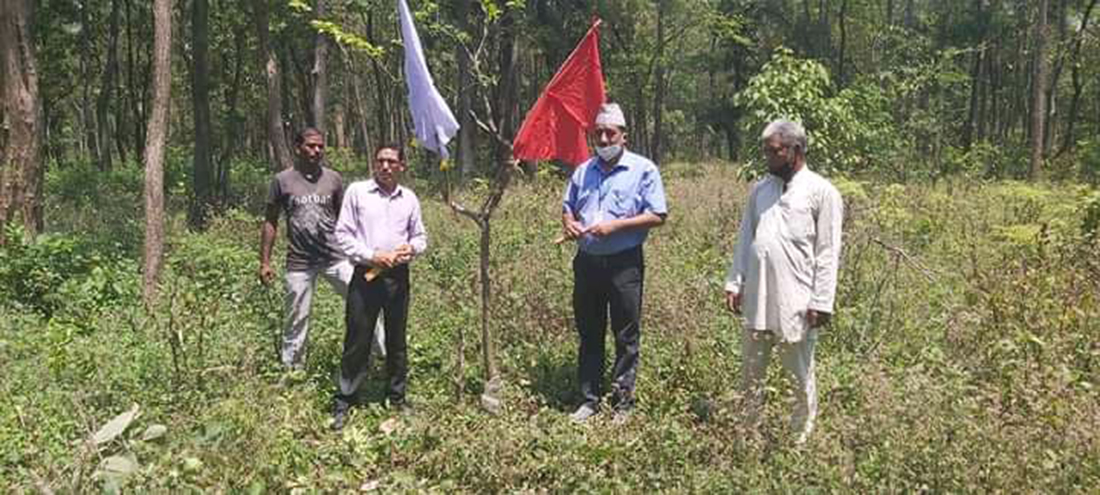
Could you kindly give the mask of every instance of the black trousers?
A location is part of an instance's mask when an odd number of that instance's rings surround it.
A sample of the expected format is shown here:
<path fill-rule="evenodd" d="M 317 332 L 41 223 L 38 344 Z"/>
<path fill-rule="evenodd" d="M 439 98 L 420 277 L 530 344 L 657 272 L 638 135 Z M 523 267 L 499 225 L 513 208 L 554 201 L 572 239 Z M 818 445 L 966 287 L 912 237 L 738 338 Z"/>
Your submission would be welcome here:
<path fill-rule="evenodd" d="M 374 330 L 380 312 L 384 309 L 386 316 L 384 320 L 386 357 L 385 368 L 388 380 L 387 396 L 392 405 L 403 403 L 405 399 L 408 369 L 406 330 L 409 304 L 409 270 L 407 265 L 401 265 L 383 273 L 368 283 L 364 277 L 368 267 L 356 266 L 349 285 L 345 313 L 346 332 L 341 363 L 338 398 L 349 401 L 365 377 L 369 368 Z"/>
<path fill-rule="evenodd" d="M 579 252 L 573 260 L 574 280 L 573 305 L 575 322 L 580 338 L 578 357 L 578 379 L 583 402 L 596 405 L 602 397 L 601 385 L 605 364 L 605 338 L 609 314 L 615 341 L 615 358 L 612 373 L 612 401 L 618 407 L 631 407 L 634 402 L 634 390 L 639 360 L 640 320 L 644 280 L 644 264 L 642 248 L 638 246 L 619 253 L 608 255 L 593 255 Z"/>

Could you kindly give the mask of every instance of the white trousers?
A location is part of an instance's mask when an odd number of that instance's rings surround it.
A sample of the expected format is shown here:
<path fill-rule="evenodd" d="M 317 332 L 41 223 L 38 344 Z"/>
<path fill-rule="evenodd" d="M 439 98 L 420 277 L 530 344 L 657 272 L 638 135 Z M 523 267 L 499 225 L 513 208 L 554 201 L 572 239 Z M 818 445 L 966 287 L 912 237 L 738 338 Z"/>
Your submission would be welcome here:
<path fill-rule="evenodd" d="M 742 387 L 746 400 L 746 414 L 751 424 L 758 421 L 763 399 L 763 387 L 767 369 L 773 348 L 777 349 L 783 368 L 794 381 L 796 403 L 791 419 L 791 427 L 797 434 L 799 443 L 804 442 L 813 430 L 818 408 L 815 377 L 814 350 L 817 338 L 817 330 L 809 330 L 800 342 L 783 342 L 773 332 L 753 330 L 744 328 L 742 338 Z"/>
<path fill-rule="evenodd" d="M 286 289 L 285 304 L 287 315 L 280 358 L 285 366 L 293 368 L 301 367 L 308 335 L 312 301 L 318 275 L 322 276 L 342 298 L 346 298 L 348 287 L 354 268 L 348 261 L 343 260 L 331 265 L 307 270 L 288 270 L 285 275 Z M 371 347 L 375 354 L 384 356 L 384 329 L 382 325 L 383 319 L 379 318 L 375 333 L 376 337 Z"/>

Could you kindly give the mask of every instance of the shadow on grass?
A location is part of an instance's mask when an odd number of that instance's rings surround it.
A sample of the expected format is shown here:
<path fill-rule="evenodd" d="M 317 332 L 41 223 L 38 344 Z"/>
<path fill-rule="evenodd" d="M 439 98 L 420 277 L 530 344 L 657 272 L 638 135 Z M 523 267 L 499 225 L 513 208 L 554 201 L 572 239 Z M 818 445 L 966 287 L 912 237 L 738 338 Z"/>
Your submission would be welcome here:
<path fill-rule="evenodd" d="M 557 410 L 565 412 L 571 411 L 577 402 L 575 357 L 561 353 L 541 351 L 534 363 L 523 370 L 530 383 L 529 388 L 530 393 L 542 397 L 546 405 Z"/>

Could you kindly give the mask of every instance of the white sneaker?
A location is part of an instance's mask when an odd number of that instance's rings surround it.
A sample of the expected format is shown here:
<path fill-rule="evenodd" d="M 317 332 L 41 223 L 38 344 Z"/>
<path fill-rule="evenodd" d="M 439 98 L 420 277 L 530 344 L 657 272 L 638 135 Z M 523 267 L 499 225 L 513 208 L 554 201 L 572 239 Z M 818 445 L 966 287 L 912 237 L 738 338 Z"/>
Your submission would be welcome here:
<path fill-rule="evenodd" d="M 578 407 L 569 417 L 574 423 L 584 423 L 598 412 L 595 406 L 585 403 Z"/>

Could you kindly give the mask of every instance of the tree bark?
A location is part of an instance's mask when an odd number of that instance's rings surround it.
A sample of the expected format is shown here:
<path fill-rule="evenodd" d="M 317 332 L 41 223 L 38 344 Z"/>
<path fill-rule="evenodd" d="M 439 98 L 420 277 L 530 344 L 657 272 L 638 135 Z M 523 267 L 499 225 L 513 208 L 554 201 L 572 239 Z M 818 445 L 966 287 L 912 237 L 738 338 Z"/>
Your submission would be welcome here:
<path fill-rule="evenodd" d="M 282 105 L 282 91 L 279 64 L 270 44 L 269 21 L 269 9 L 267 0 L 252 0 L 254 18 L 257 34 L 259 58 L 264 67 L 267 90 L 267 113 L 266 126 L 271 155 L 273 159 L 271 166 L 274 171 L 279 171 L 293 166 L 290 152 L 283 126 Z"/>
<path fill-rule="evenodd" d="M 121 8 L 119 0 L 112 0 L 109 24 L 109 42 L 107 50 L 107 61 L 102 75 L 100 92 L 96 104 L 96 112 L 98 132 L 98 161 L 100 170 L 109 170 L 113 167 L 112 160 L 112 151 L 114 136 L 108 117 L 110 103 L 114 100 L 115 78 L 118 71 L 118 42 L 120 27 L 120 16 Z"/>
<path fill-rule="evenodd" d="M 498 64 L 498 72 L 500 76 L 500 81 L 497 89 L 494 108 L 496 115 L 497 127 L 505 141 L 510 142 L 514 139 L 516 125 L 518 86 L 516 69 L 517 61 L 516 38 L 517 24 L 515 11 L 508 10 L 501 21 L 501 37 Z M 512 150 L 503 143 L 495 142 L 497 163 L 504 163 L 512 158 Z"/>
<path fill-rule="evenodd" d="M 1045 99 L 1048 74 L 1048 63 L 1046 55 L 1046 49 L 1048 33 L 1048 8 L 1049 0 L 1040 0 L 1039 4 L 1038 19 L 1036 26 L 1036 43 L 1034 55 L 1034 64 L 1035 68 L 1032 84 L 1031 133 L 1031 152 L 1029 172 L 1029 178 L 1034 181 L 1040 177 L 1045 140 L 1044 133 L 1046 112 L 1045 107 Z"/>
<path fill-rule="evenodd" d="M 153 8 L 154 20 L 153 83 L 152 109 L 147 129 L 144 157 L 145 171 L 145 229 L 143 295 L 147 307 L 152 307 L 157 295 L 157 287 L 164 249 L 164 201 L 163 166 L 168 125 L 171 83 L 170 63 L 171 33 L 171 0 L 154 0 Z"/>
<path fill-rule="evenodd" d="M 1090 16 L 1097 3 L 1097 0 L 1091 0 L 1082 15 L 1081 23 L 1074 37 L 1070 66 L 1071 70 L 1071 78 L 1073 86 L 1073 92 L 1068 110 L 1066 125 L 1061 146 L 1058 152 L 1059 156 L 1074 145 L 1074 131 L 1078 113 L 1078 108 L 1084 85 L 1080 73 L 1080 52 Z"/>
<path fill-rule="evenodd" d="M 20 216 L 29 239 L 41 229 L 40 186 L 42 171 L 40 160 L 40 125 L 41 103 L 39 99 L 37 66 L 34 41 L 31 31 L 34 3 L 27 0 L 0 1 L 0 78 L 2 82 L 0 108 L 2 119 L 0 123 L 0 213 L 0 245 L 5 244 L 5 227 Z"/>
<path fill-rule="evenodd" d="M 840 34 L 839 46 L 837 52 L 837 84 L 839 88 L 845 88 L 847 79 L 845 61 L 847 45 L 847 29 L 848 7 L 848 0 L 843 0 L 840 9 L 838 22 Z"/>
<path fill-rule="evenodd" d="M 192 0 L 192 37 L 193 49 L 191 74 L 194 134 L 193 165 L 193 186 L 194 194 L 189 214 L 191 227 L 200 228 L 205 226 L 207 214 L 213 198 L 213 144 L 210 103 L 209 48 L 209 0 Z"/>
<path fill-rule="evenodd" d="M 312 91 L 311 98 L 311 106 L 308 124 L 324 133 L 325 129 L 327 80 L 327 61 L 328 41 L 326 33 L 317 32 L 314 39 L 313 64 L 309 78 Z M 326 0 L 316 0 L 314 10 L 318 20 L 322 20 L 326 13 Z"/>
<path fill-rule="evenodd" d="M 661 163 L 663 139 L 663 112 L 666 93 L 665 74 L 666 61 L 664 57 L 666 40 L 664 35 L 668 5 L 667 0 L 659 0 L 657 6 L 657 14 L 656 21 L 657 37 L 654 98 L 654 125 L 650 158 L 656 163 Z"/>
<path fill-rule="evenodd" d="M 476 90 L 473 81 L 470 54 L 462 43 L 456 43 L 456 50 L 458 85 L 458 114 L 457 118 L 459 123 L 457 156 L 461 173 L 465 176 L 473 174 L 476 157 L 475 138 L 476 129 L 471 114 L 473 99 L 473 94 Z M 458 30 L 468 34 L 470 30 L 469 15 L 469 8 L 470 0 L 455 0 L 455 12 Z"/>

